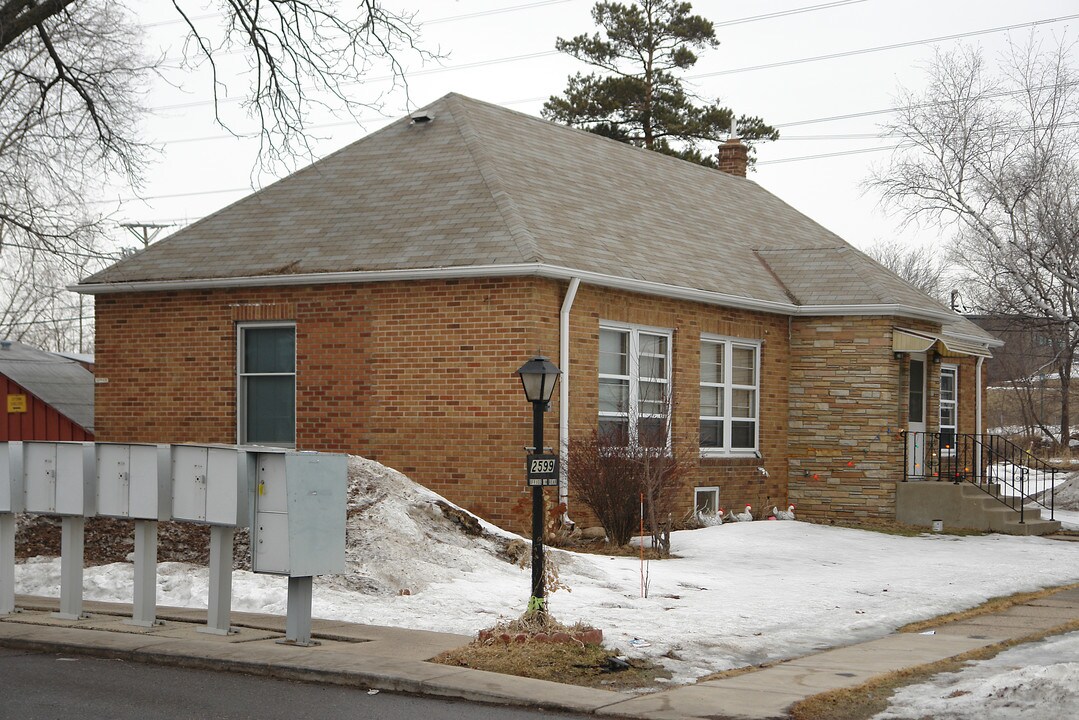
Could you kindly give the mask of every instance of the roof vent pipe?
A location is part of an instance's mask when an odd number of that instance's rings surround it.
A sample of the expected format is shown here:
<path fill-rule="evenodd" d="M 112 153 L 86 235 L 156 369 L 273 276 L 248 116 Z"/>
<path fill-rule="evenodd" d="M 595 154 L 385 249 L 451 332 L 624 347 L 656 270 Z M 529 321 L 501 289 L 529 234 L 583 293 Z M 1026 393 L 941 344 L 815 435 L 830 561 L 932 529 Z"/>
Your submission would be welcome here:
<path fill-rule="evenodd" d="M 12 345 L 12 341 L 8 340 L 0 340 L 0 350 L 6 351 L 11 349 Z"/>
<path fill-rule="evenodd" d="M 416 125 L 420 125 L 430 123 L 434 119 L 433 116 L 426 112 L 421 112 L 411 116 L 411 120 L 412 124 Z"/>

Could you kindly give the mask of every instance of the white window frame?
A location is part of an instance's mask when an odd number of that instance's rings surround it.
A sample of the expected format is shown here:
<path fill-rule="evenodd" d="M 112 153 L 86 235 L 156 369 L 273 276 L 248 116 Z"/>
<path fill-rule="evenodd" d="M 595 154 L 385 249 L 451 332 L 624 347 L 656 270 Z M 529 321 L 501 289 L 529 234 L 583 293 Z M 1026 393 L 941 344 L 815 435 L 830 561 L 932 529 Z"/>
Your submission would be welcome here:
<path fill-rule="evenodd" d="M 298 376 L 296 360 L 296 322 L 271 322 L 250 322 L 236 323 L 236 383 L 237 415 L 236 436 L 238 445 L 253 445 L 247 439 L 247 386 L 245 379 L 249 377 L 291 376 L 293 380 L 294 406 L 293 423 L 293 443 L 277 443 L 273 446 L 291 448 L 295 446 L 297 424 L 296 419 L 296 409 L 298 405 L 296 398 L 298 389 L 296 381 Z M 244 373 L 245 331 L 251 329 L 271 329 L 273 328 L 290 328 L 293 332 L 294 346 L 293 371 L 289 373 Z"/>
<path fill-rule="evenodd" d="M 629 375 L 619 375 L 598 373 L 598 381 L 604 379 L 628 380 L 628 407 L 626 412 L 598 411 L 599 418 L 624 418 L 628 420 L 627 439 L 630 446 L 637 446 L 640 412 L 640 365 L 641 351 L 640 334 L 660 336 L 666 339 L 667 349 L 664 378 L 644 378 L 648 381 L 661 383 L 665 388 L 665 403 L 667 408 L 666 447 L 671 448 L 672 419 L 673 411 L 671 405 L 673 400 L 671 377 L 673 362 L 673 331 L 670 329 L 605 321 L 601 321 L 599 329 L 602 334 L 604 330 L 628 333 L 629 337 L 627 364 Z M 643 417 L 661 417 L 655 414 L 644 414 Z M 597 344 L 597 365 L 599 349 Z"/>
<path fill-rule="evenodd" d="M 724 356 L 723 371 L 724 375 L 723 382 L 718 383 L 699 381 L 699 387 L 715 387 L 723 389 L 723 407 L 721 416 L 706 416 L 699 412 L 699 420 L 717 421 L 722 422 L 723 432 L 722 447 L 708 447 L 700 446 L 700 438 L 698 438 L 701 457 L 760 457 L 759 437 L 760 433 L 761 373 L 761 341 L 727 336 L 701 334 L 701 345 L 708 343 L 723 347 Z M 733 350 L 737 347 L 753 349 L 754 355 L 754 385 L 737 385 L 733 383 Z M 732 422 L 737 421 L 752 421 L 754 428 L 752 448 L 731 448 Z M 747 418 L 733 418 L 733 390 L 752 390 L 754 394 L 754 405 L 752 416 Z"/>
<path fill-rule="evenodd" d="M 941 379 L 948 372 L 954 377 L 953 387 L 954 399 L 947 402 L 944 398 L 942 379 L 939 391 L 938 430 L 942 434 L 947 430 L 951 430 L 953 438 L 957 438 L 958 433 L 959 407 L 959 366 L 954 364 L 942 364 L 940 370 Z M 952 409 L 955 422 L 951 425 L 945 425 L 943 416 L 946 405 Z M 941 448 L 941 454 L 951 456 L 955 451 L 954 447 L 950 449 Z"/>
<path fill-rule="evenodd" d="M 719 501 L 720 495 L 719 486 L 700 486 L 694 488 L 694 513 L 699 513 L 702 511 L 701 507 L 698 503 L 698 496 L 707 493 L 712 494 L 714 498 L 714 512 L 719 512 L 721 508 Z"/>

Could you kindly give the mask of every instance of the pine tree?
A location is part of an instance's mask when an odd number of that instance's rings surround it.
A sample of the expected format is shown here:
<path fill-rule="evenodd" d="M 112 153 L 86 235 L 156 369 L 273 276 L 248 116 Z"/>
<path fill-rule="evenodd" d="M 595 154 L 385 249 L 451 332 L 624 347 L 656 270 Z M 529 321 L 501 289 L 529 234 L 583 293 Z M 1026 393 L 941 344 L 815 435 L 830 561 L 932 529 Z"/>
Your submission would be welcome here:
<path fill-rule="evenodd" d="M 584 129 L 617 140 L 714 167 L 715 155 L 702 153 L 701 144 L 711 147 L 727 138 L 732 128 L 733 110 L 716 102 L 705 104 L 686 91 L 678 75 L 697 63 L 697 51 L 719 46 L 712 22 L 698 15 L 691 15 L 692 4 L 670 0 L 640 0 L 640 5 L 600 2 L 593 7 L 592 18 L 605 32 L 557 40 L 555 48 L 605 72 L 571 76 L 564 96 L 553 96 L 544 104 L 543 117 Z M 754 142 L 778 139 L 778 131 L 756 117 L 740 116 L 734 124 L 735 131 L 751 149 Z"/>

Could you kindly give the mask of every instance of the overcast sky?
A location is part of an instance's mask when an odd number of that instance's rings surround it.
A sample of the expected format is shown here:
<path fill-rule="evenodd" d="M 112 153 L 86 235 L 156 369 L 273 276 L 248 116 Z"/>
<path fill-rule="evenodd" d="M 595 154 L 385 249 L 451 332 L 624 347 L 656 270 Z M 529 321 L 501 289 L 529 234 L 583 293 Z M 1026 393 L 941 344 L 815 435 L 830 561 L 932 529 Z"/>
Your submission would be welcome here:
<path fill-rule="evenodd" d="M 739 113 L 753 114 L 780 128 L 783 138 L 760 148 L 758 167 L 750 178 L 858 247 L 899 235 L 896 219 L 885 216 L 861 186 L 874 164 L 886 163 L 895 141 L 876 136 L 899 87 L 920 88 L 933 48 L 967 42 L 995 56 L 1010 39 L 1024 42 L 1037 22 L 1039 35 L 1051 42 L 1061 36 L 1079 38 L 1079 8 L 1073 0 L 1028 0 L 1021 2 L 958 0 L 769 0 L 738 4 L 699 0 L 692 9 L 716 23 L 720 48 L 706 52 L 688 75 L 690 85 L 700 96 L 716 97 Z M 362 127 L 346 117 L 316 116 L 314 154 L 319 158 L 374 131 L 394 119 L 451 91 L 537 116 L 545 99 L 564 90 L 568 75 L 588 67 L 554 51 L 555 38 L 595 31 L 590 16 L 592 0 L 388 0 L 387 5 L 417 12 L 424 46 L 447 55 L 439 65 L 408 58 L 409 95 L 399 90 L 386 97 L 385 119 L 374 112 L 361 113 Z M 109 205 L 119 222 L 187 223 L 213 212 L 275 178 L 252 175 L 257 142 L 234 139 L 214 124 L 207 76 L 174 67 L 155 85 L 147 102 L 155 111 L 145 124 L 145 138 L 161 148 L 139 202 L 127 191 L 118 191 Z M 184 31 L 169 3 L 137 4 L 151 49 L 171 59 L 182 55 Z M 351 90 L 359 100 L 373 99 L 390 89 L 385 69 L 377 68 Z M 933 230 L 909 230 L 901 236 L 908 242 L 938 242 Z M 226 103 L 222 110 L 235 114 L 238 106 Z"/>

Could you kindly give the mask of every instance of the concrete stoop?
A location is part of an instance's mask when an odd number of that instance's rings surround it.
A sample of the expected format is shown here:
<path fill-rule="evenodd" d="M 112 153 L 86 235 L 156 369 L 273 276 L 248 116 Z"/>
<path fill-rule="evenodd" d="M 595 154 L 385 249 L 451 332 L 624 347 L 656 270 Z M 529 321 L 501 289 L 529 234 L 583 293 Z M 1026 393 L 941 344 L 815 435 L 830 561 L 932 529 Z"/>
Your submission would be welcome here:
<path fill-rule="evenodd" d="M 1026 508 L 1021 522 L 1019 512 L 1001 503 L 990 494 L 967 482 L 957 484 L 949 482 L 921 481 L 897 483 L 896 498 L 896 519 L 900 522 L 917 526 L 932 527 L 935 520 L 942 521 L 944 528 L 979 530 L 1015 535 L 1045 535 L 1058 532 L 1062 526 L 1059 521 L 1043 519 L 1039 510 Z M 990 492 L 995 492 L 997 488 L 989 487 Z"/>

